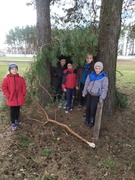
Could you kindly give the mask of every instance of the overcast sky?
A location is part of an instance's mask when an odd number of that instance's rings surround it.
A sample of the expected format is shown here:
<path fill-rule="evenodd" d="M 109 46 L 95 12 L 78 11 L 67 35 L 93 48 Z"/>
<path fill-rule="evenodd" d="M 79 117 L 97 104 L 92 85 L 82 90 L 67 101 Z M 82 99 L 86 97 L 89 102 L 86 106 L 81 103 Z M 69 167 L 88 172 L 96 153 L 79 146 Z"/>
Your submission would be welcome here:
<path fill-rule="evenodd" d="M 29 0 L 0 0 L 0 48 L 4 47 L 3 46 L 4 40 L 5 42 L 5 38 L 6 32 L 7 34 L 9 30 L 12 29 L 17 26 L 22 27 L 22 26 L 31 25 L 35 25 L 36 23 L 36 11 L 35 9 L 34 11 L 32 6 L 26 6 L 26 2 L 29 2 Z"/>
<path fill-rule="evenodd" d="M 12 30 L 13 28 L 18 26 L 20 27 L 28 25 L 35 25 L 36 23 L 36 10 L 31 6 L 27 6 L 26 3 L 31 1 L 29 0 L 0 0 L 0 48 L 1 50 L 4 46 L 3 45 L 5 41 L 6 32 L 7 34 L 11 28 Z M 53 5 L 52 11 L 60 14 L 62 13 L 60 7 L 54 6 Z M 67 0 L 68 4 L 69 4 L 73 1 L 71 0 Z M 99 1 L 101 0 L 96 0 L 97 3 L 101 2 Z M 132 20 L 133 22 L 133 17 Z"/>

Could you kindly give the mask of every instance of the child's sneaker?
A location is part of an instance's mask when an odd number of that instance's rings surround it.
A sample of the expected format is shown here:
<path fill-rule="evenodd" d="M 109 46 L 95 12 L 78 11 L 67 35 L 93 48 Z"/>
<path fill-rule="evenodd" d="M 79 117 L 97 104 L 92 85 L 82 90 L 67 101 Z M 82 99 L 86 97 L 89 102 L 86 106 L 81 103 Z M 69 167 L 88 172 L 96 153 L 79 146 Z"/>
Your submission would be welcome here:
<path fill-rule="evenodd" d="M 66 110 L 65 113 L 68 113 L 70 111 Z"/>
<path fill-rule="evenodd" d="M 62 108 L 62 104 L 61 101 L 58 105 L 58 108 Z"/>
<path fill-rule="evenodd" d="M 86 116 L 86 112 L 83 113 L 83 118 L 87 117 Z"/>
<path fill-rule="evenodd" d="M 62 108 L 66 109 L 66 105 Z"/>
<path fill-rule="evenodd" d="M 10 125 L 12 126 L 11 127 L 14 132 L 17 128 L 15 123 L 14 123 Z"/>
<path fill-rule="evenodd" d="M 66 103 L 63 103 L 63 108 L 66 109 Z"/>
<path fill-rule="evenodd" d="M 18 126 L 22 123 L 18 120 L 15 120 L 15 125 Z"/>

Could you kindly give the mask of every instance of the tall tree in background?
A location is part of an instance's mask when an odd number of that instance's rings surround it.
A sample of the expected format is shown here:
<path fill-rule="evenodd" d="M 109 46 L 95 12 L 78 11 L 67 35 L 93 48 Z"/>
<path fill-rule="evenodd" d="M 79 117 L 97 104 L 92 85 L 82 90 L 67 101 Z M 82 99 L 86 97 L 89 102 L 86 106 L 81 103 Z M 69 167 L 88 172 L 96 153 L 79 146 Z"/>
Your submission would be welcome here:
<path fill-rule="evenodd" d="M 108 97 L 106 101 L 105 108 L 107 114 L 112 115 L 114 111 L 115 94 L 116 86 L 115 88 L 116 82 L 116 70 L 117 54 L 118 42 L 121 26 L 121 18 L 122 10 L 123 0 L 102 0 L 100 15 L 99 38 L 99 44 L 97 60 L 103 62 L 105 70 L 108 74 L 109 78 L 109 86 Z"/>
<path fill-rule="evenodd" d="M 18 27 L 14 27 L 16 28 L 10 30 L 7 34 L 6 36 L 6 40 L 5 43 L 9 46 L 8 49 L 8 53 L 12 53 L 29 54 L 33 54 L 35 53 L 37 49 L 36 44 L 36 30 L 35 26 L 28 26 L 28 25 L 25 27 L 21 27 L 23 28 Z"/>
<path fill-rule="evenodd" d="M 132 50 L 131 54 L 134 55 L 135 51 L 135 25 L 132 25 L 130 28 L 130 37 L 132 41 Z"/>

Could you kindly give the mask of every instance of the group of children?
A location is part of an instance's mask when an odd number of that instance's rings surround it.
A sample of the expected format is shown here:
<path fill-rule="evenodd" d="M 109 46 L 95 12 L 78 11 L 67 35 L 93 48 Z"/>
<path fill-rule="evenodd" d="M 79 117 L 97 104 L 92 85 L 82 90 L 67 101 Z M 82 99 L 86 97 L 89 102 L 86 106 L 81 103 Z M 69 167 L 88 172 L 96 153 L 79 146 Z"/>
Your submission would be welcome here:
<path fill-rule="evenodd" d="M 67 61 L 65 57 L 61 56 L 58 63 L 56 67 L 51 67 L 51 84 L 54 90 L 54 100 L 58 102 L 59 109 L 62 107 L 62 103 L 61 99 L 64 91 L 65 93 L 66 104 L 65 107 L 65 114 L 73 110 L 73 104 L 76 90 L 80 90 L 80 101 L 79 108 L 86 106 L 86 123 L 91 129 L 95 123 L 95 116 L 98 102 L 102 103 L 106 97 L 108 89 L 108 78 L 106 74 L 103 70 L 103 64 L 100 62 L 93 63 L 93 57 L 91 54 L 87 54 L 85 62 L 83 67 L 74 68 L 72 60 Z M 7 74 L 3 80 L 2 85 L 2 90 L 7 100 L 6 102 L 10 109 L 11 124 L 12 130 L 16 130 L 21 123 L 19 119 L 20 110 L 20 106 L 25 103 L 26 88 L 26 84 L 24 78 L 18 74 L 18 66 L 15 64 L 9 64 L 9 74 Z M 86 103 L 85 105 L 84 98 L 87 94 Z"/>
<path fill-rule="evenodd" d="M 61 65 L 61 69 L 63 69 L 63 73 L 61 74 L 61 78 L 59 78 L 59 84 L 61 84 L 62 85 L 58 87 L 60 88 L 54 86 L 55 92 L 60 92 L 61 88 L 66 94 L 66 100 L 65 113 L 69 113 L 68 112 L 73 110 L 73 104 L 76 90 L 80 90 L 80 100 L 79 109 L 83 107 L 84 106 L 86 106 L 86 117 L 85 115 L 86 125 L 87 125 L 91 128 L 94 126 L 95 122 L 96 109 L 99 101 L 101 104 L 106 97 L 108 89 L 108 78 L 106 74 L 103 70 L 103 66 L 102 62 L 96 62 L 94 65 L 93 60 L 93 55 L 89 54 L 87 54 L 84 66 L 82 67 L 78 67 L 76 70 L 73 66 L 73 62 L 71 60 L 66 62 L 66 58 L 64 58 L 64 57 L 60 59 L 60 65 L 61 61 L 65 60 L 63 66 Z M 59 106 L 60 108 L 62 103 L 61 102 L 62 93 L 56 93 L 56 98 L 59 102 Z M 57 78 L 57 76 L 55 72 L 57 71 L 52 71 L 51 75 L 52 79 L 53 79 L 54 73 Z M 87 94 L 86 103 L 85 105 L 85 103 L 84 98 Z M 58 78 L 54 79 L 58 82 Z M 57 69 L 59 67 L 54 67 L 54 69 L 56 68 Z M 66 69 L 66 65 L 67 63 L 67 67 Z M 52 85 L 53 87 L 53 82 Z"/>

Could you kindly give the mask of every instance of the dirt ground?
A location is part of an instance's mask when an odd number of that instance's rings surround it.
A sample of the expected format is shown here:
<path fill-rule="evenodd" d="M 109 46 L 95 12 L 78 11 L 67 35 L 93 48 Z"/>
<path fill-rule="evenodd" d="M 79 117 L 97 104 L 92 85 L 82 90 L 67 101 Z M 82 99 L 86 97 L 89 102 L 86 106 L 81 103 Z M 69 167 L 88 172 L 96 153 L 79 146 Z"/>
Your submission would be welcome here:
<path fill-rule="evenodd" d="M 0 115 L 1 120 L 0 127 L 0 180 L 78 180 L 135 180 L 135 93 L 127 91 L 127 89 L 122 91 L 128 95 L 128 108 L 123 111 L 117 111 L 113 117 L 103 117 L 102 120 L 100 136 L 99 140 L 93 140 L 92 137 L 93 130 L 85 126 L 83 115 L 84 109 L 80 110 L 77 110 L 77 101 L 73 111 L 65 115 L 64 109 L 53 108 L 47 111 L 49 118 L 54 119 L 69 126 L 74 131 L 87 140 L 96 144 L 96 148 L 94 149 L 90 147 L 72 134 L 66 129 L 56 124 L 50 123 L 51 122 L 46 123 L 46 118 L 44 113 L 40 106 L 36 104 L 30 107 L 23 106 L 21 114 L 21 119 L 22 123 L 20 127 L 17 131 L 12 132 L 9 122 L 9 118 L 7 110 L 3 109 Z"/>

